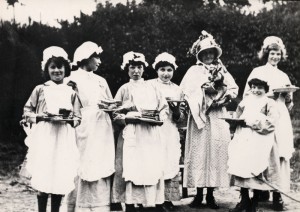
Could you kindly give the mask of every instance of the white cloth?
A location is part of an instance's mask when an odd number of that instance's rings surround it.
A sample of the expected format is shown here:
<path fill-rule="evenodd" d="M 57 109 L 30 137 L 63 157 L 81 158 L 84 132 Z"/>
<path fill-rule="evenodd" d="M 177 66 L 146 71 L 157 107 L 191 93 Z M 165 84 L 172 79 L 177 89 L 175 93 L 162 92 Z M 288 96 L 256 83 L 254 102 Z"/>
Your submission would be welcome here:
<path fill-rule="evenodd" d="M 71 73 L 71 76 L 66 79 L 66 82 L 71 81 L 75 82 L 78 89 L 78 93 L 83 107 L 81 111 L 82 117 L 81 125 L 76 128 L 77 143 L 80 151 L 80 165 L 78 173 L 81 179 L 88 181 L 95 181 L 109 176 L 114 173 L 114 165 L 115 151 L 112 124 L 109 115 L 105 112 L 99 109 L 97 103 L 99 103 L 101 99 L 113 98 L 105 79 L 91 72 L 80 69 Z"/>
<path fill-rule="evenodd" d="M 74 187 L 74 178 L 77 174 L 78 162 L 79 156 L 76 144 L 75 131 L 68 123 L 57 123 L 40 121 L 42 122 L 38 122 L 26 139 L 26 143 L 29 147 L 27 157 L 27 164 L 26 168 L 32 177 L 31 182 L 32 187 L 43 192 L 57 194 L 68 194 Z M 48 81 L 47 86 L 44 86 L 44 93 L 45 98 L 42 98 L 42 93 L 38 96 L 30 99 L 40 99 L 40 101 L 45 101 L 44 105 L 51 105 L 55 108 L 67 108 L 72 105 L 72 95 L 74 93 L 70 87 L 65 85 L 57 85 Z M 55 93 L 62 98 L 55 98 Z"/>
<path fill-rule="evenodd" d="M 228 152 L 229 157 L 228 164 L 229 168 L 227 173 L 244 178 L 251 178 L 258 175 L 264 171 L 269 165 L 270 152 L 275 142 L 274 130 L 276 121 L 278 117 L 278 113 L 274 101 L 265 97 L 258 99 L 249 96 L 240 103 L 239 107 L 243 106 L 243 111 L 240 118 L 245 119 L 246 123 L 251 127 L 237 127 L 233 140 L 229 143 Z"/>
<path fill-rule="evenodd" d="M 279 149 L 279 153 L 280 157 L 284 157 L 287 161 L 290 159 L 294 151 L 293 142 L 293 134 L 291 121 L 289 113 L 285 105 L 284 100 L 285 99 L 279 98 L 276 100 L 277 106 L 278 111 L 279 109 L 280 116 L 279 120 L 280 120 L 277 124 L 275 131 L 276 142 L 277 142 Z M 288 85 L 292 85 L 287 75 L 276 67 L 273 66 L 268 63 L 266 65 L 255 68 L 248 77 L 244 92 L 244 96 L 247 96 L 249 94 L 250 90 L 248 83 L 251 79 L 256 78 L 262 78 L 268 83 L 269 87 L 269 91 L 267 95 L 272 98 L 274 97 L 273 89 L 275 88 L 282 87 Z M 290 93 L 291 98 L 293 93 Z"/>
<path fill-rule="evenodd" d="M 173 111 L 169 110 L 168 118 L 165 120 L 163 125 L 159 129 L 161 138 L 163 143 L 164 157 L 164 179 L 172 179 L 178 174 L 179 170 L 179 162 L 181 154 L 180 136 L 178 130 L 177 125 L 173 120 L 172 116 L 172 112 Z M 162 82 L 158 77 L 157 79 L 149 80 L 149 82 L 154 84 L 162 93 L 166 97 L 170 97 L 173 99 L 179 100 L 183 98 L 183 93 L 178 85 L 171 82 L 166 83 Z"/>

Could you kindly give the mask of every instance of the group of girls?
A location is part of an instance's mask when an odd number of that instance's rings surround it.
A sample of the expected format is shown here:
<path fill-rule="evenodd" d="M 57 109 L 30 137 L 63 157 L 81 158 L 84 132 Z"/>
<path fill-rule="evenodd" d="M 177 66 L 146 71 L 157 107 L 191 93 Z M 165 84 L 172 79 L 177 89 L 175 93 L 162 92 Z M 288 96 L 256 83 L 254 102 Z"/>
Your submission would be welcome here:
<path fill-rule="evenodd" d="M 206 207 L 214 209 L 220 208 L 214 196 L 214 187 L 230 187 L 230 174 L 232 184 L 241 187 L 242 200 L 232 211 L 253 210 L 259 200 L 255 195 L 260 190 L 275 190 L 259 181 L 260 177 L 277 184 L 278 188 L 289 183 L 288 168 L 292 150 L 292 137 L 287 137 L 276 120 L 284 119 L 285 128 L 290 122 L 289 114 L 284 104 L 292 104 L 292 94 L 274 95 L 271 89 L 291 83 L 284 73 L 277 68 L 277 64 L 285 55 L 285 49 L 280 38 L 272 37 L 264 43 L 263 52 L 268 61 L 267 65 L 255 69 L 249 77 L 244 99 L 237 108 L 237 114 L 245 120 L 244 125 L 238 126 L 232 142 L 228 123 L 220 118 L 228 116 L 225 105 L 238 95 L 238 86 L 219 58 L 223 51 L 208 32 L 203 31 L 188 53 L 196 57 L 197 63 L 188 70 L 179 86 L 170 81 L 177 67 L 175 56 L 165 52 L 158 55 L 152 65 L 158 76 L 155 80 L 143 80 L 143 73 L 148 64 L 143 54 L 131 51 L 124 54 L 121 69 L 129 75 L 129 81 L 120 87 L 113 100 L 122 104 L 112 114 L 99 108 L 99 102 L 113 98 L 106 80 L 93 72 L 97 70 L 100 64 L 101 47 L 90 41 L 82 43 L 75 51 L 71 70 L 67 53 L 60 47 L 52 46 L 43 51 L 42 71 L 47 81 L 34 89 L 24 108 L 24 119 L 33 125 L 26 139 L 28 150 L 26 167 L 31 176 L 31 186 L 37 190 L 38 208 L 39 212 L 46 212 L 48 195 L 51 194 L 51 212 L 59 211 L 62 198 L 66 194 L 68 211 L 110 211 L 112 205 L 118 210 L 117 206 L 125 202 L 125 211 L 132 212 L 153 206 L 155 211 L 170 211 L 175 209 L 172 201 L 180 201 L 179 182 L 180 138 L 177 126 L 187 117 L 183 186 L 189 188 L 197 188 L 197 193 L 189 207 Z M 157 111 L 159 120 L 164 122 L 162 126 L 141 122 L 128 121 L 141 116 L 144 111 Z M 48 121 L 45 116 L 59 114 L 62 109 L 71 111 L 66 120 L 60 121 Z M 273 192 L 274 209 L 283 210 L 283 203 L 279 192 Z M 248 192 L 248 188 L 257 190 L 251 202 Z M 206 195 L 206 206 L 202 202 L 204 195 L 203 188 L 207 188 Z M 184 99 L 188 104 L 177 103 Z M 277 79 L 272 78 L 276 72 Z"/>

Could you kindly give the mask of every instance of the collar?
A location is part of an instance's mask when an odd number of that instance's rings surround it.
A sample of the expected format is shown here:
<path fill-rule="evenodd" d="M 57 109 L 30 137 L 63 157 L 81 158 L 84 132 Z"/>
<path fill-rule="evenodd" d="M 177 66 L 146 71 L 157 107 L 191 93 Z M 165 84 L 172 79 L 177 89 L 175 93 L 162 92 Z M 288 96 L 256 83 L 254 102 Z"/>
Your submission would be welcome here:
<path fill-rule="evenodd" d="M 130 79 L 129 82 L 136 83 L 144 82 L 144 79 L 142 78 L 138 80 L 134 80 Z"/>
<path fill-rule="evenodd" d="M 275 66 L 274 66 L 267 62 L 265 66 L 269 68 L 276 69 L 277 70 L 278 69 L 277 65 Z"/>
<path fill-rule="evenodd" d="M 57 84 L 51 80 L 48 81 L 43 84 L 46 86 L 56 86 L 65 85 L 65 81 L 62 82 L 64 83 L 58 84 Z"/>
<path fill-rule="evenodd" d="M 157 78 L 157 81 L 162 84 L 171 85 L 171 81 L 165 82 L 163 81 L 159 78 Z"/>

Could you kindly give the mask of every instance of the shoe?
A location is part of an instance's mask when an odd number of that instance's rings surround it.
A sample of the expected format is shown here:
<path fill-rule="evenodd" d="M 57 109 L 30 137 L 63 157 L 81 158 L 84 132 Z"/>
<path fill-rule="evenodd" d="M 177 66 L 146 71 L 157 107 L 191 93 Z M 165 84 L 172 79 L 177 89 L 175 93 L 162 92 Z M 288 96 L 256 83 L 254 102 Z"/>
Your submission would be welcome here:
<path fill-rule="evenodd" d="M 273 192 L 273 210 L 276 211 L 286 211 L 287 209 L 285 208 L 284 203 L 281 197 L 281 194 L 277 192 Z"/>
<path fill-rule="evenodd" d="M 262 202 L 266 202 L 269 201 L 270 196 L 270 192 L 268 191 L 261 191 L 258 201 Z"/>
<path fill-rule="evenodd" d="M 137 212 L 136 208 L 135 208 L 134 204 L 125 204 L 126 207 L 125 212 Z"/>
<path fill-rule="evenodd" d="M 166 201 L 165 200 L 164 205 L 169 211 L 174 211 L 175 209 L 175 207 L 171 201 Z"/>
<path fill-rule="evenodd" d="M 201 195 L 196 195 L 193 200 L 189 205 L 189 207 L 194 208 L 201 208 L 205 207 L 203 203 L 202 204 L 203 196 Z"/>
<path fill-rule="evenodd" d="M 169 210 L 163 205 L 165 204 L 156 204 L 155 211 L 158 212 L 169 212 Z"/>
<path fill-rule="evenodd" d="M 110 206 L 110 210 L 113 211 L 122 211 L 123 209 L 121 203 L 111 203 Z"/>
<path fill-rule="evenodd" d="M 251 201 L 250 199 L 244 199 L 244 200 L 242 199 L 240 203 L 238 203 L 234 209 L 230 209 L 229 212 L 241 212 L 245 210 L 247 211 L 245 212 L 252 212 L 252 208 Z"/>
<path fill-rule="evenodd" d="M 214 196 L 210 196 L 208 197 L 207 195 L 206 200 L 207 206 L 212 209 L 219 209 L 220 208 L 216 201 L 215 200 Z"/>

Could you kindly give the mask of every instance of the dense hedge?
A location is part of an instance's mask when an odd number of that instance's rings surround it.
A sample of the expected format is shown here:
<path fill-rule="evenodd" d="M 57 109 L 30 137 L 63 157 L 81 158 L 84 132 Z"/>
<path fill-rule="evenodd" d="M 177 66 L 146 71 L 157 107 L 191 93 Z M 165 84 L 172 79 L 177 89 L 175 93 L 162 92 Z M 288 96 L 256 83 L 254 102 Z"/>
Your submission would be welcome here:
<path fill-rule="evenodd" d="M 138 5 L 133 2 L 126 5 L 118 4 L 114 6 L 110 3 L 98 4 L 97 9 L 91 16 L 82 14 L 71 23 L 64 21 L 60 22 L 62 27 L 59 29 L 40 24 L 35 22 L 30 25 L 21 25 L 5 22 L 0 24 L 0 75 L 0 96 L 1 100 L 0 113 L 0 128 L 1 142 L 6 141 L 22 142 L 23 132 L 17 124 L 22 114 L 22 108 L 35 85 L 42 82 L 40 74 L 40 64 L 43 49 L 52 45 L 62 46 L 70 55 L 71 60 L 77 46 L 88 39 L 102 45 L 104 51 L 101 57 L 102 64 L 98 73 L 106 78 L 113 93 L 128 79 L 127 74 L 120 70 L 122 55 L 126 52 L 132 50 L 144 53 L 149 63 L 153 62 L 156 55 L 164 51 L 171 53 L 176 57 L 179 67 L 174 77 L 174 82 L 179 83 L 188 68 L 195 62 L 194 58 L 188 58 L 186 54 L 191 45 L 198 37 L 202 29 L 212 33 L 223 50 L 222 60 L 236 80 L 242 93 L 247 77 L 252 69 L 261 64 L 257 59 L 257 53 L 260 48 L 265 37 L 271 35 L 276 35 L 282 38 L 287 48 L 289 59 L 285 62 L 280 64 L 280 68 L 288 73 L 294 84 L 299 84 L 296 79 L 300 80 L 300 44 L 299 36 L 300 28 L 300 3 L 290 1 L 283 4 L 274 3 L 274 8 L 269 11 L 261 11 L 258 15 L 241 13 L 239 5 L 229 4 L 223 6 L 213 3 L 205 5 L 203 1 L 189 0 L 168 0 L 164 1 L 148 0 Z M 144 75 L 146 79 L 155 78 L 155 72 L 149 67 Z"/>

